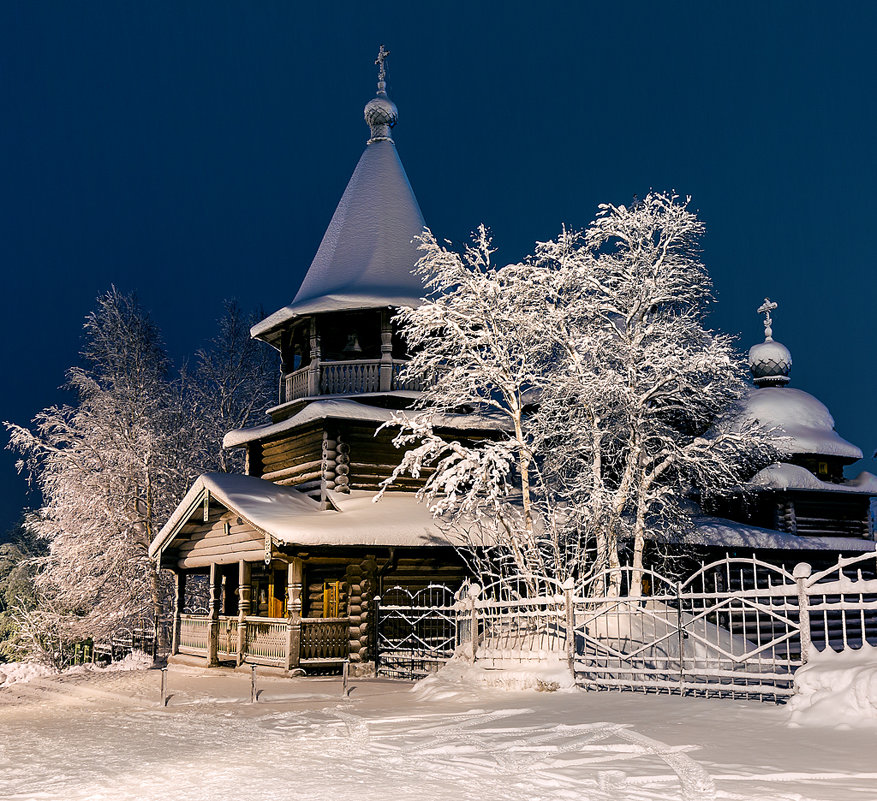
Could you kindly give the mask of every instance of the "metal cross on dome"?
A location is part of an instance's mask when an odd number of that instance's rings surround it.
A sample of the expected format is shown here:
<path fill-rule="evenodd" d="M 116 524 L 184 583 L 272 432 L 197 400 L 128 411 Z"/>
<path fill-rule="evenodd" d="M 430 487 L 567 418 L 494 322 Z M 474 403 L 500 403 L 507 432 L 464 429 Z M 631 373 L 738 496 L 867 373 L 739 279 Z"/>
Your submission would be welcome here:
<path fill-rule="evenodd" d="M 385 81 L 386 73 L 384 61 L 390 55 L 390 51 L 385 50 L 384 45 L 381 44 L 375 64 L 379 66 L 379 71 L 378 80 L 382 82 Z"/>
<path fill-rule="evenodd" d="M 769 298 L 765 298 L 764 302 L 757 310 L 759 314 L 764 314 L 765 316 L 764 324 L 765 328 L 765 341 L 772 341 L 772 320 L 770 312 L 776 309 L 779 305 L 775 302 L 771 302 Z"/>

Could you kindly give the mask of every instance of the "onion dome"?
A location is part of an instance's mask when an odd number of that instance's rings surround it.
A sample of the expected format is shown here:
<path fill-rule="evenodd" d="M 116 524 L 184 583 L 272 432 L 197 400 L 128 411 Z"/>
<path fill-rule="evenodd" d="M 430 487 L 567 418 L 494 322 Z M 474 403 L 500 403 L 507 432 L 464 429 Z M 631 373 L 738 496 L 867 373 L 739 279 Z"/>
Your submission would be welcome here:
<path fill-rule="evenodd" d="M 398 111 L 396 106 L 388 97 L 386 91 L 386 73 L 384 61 L 389 54 L 381 44 L 378 56 L 375 63 L 379 65 L 378 89 L 377 96 L 368 102 L 364 109 L 364 117 L 371 130 L 371 135 L 368 144 L 379 141 L 393 141 L 390 135 L 390 131 L 395 125 L 398 120 Z"/>
<path fill-rule="evenodd" d="M 779 438 L 776 443 L 778 450 L 787 456 L 813 455 L 840 457 L 849 463 L 862 458 L 862 450 L 841 437 L 835 430 L 835 422 L 827 407 L 816 398 L 805 391 L 788 387 L 766 387 L 751 391 L 741 404 L 741 411 L 746 418 L 756 420 L 767 432 L 775 432 Z"/>
<path fill-rule="evenodd" d="M 769 313 L 778 307 L 767 298 L 757 312 L 765 315 L 765 342 L 754 345 L 749 352 L 748 363 L 753 376 L 754 382 L 758 387 L 784 386 L 788 383 L 792 364 L 791 352 L 783 344 L 775 341 L 772 336 L 772 319 Z"/>

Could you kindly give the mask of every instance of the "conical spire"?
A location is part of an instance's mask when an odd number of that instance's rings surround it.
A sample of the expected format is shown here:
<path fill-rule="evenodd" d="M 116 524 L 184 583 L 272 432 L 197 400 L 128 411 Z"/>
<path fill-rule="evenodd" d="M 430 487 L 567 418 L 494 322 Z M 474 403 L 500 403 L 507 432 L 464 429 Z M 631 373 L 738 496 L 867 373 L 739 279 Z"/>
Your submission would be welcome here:
<path fill-rule="evenodd" d="M 389 133 L 398 116 L 395 105 L 386 97 L 384 60 L 387 54 L 382 45 L 376 62 L 379 66 L 378 95 L 366 105 L 365 116 L 371 128 L 371 136 L 333 216 L 314 259 L 292 303 L 276 312 L 252 328 L 251 335 L 273 342 L 285 322 L 294 318 L 323 312 L 418 305 L 425 292 L 421 279 L 412 272 L 420 256 L 415 238 L 424 233 L 425 223 L 420 209 Z"/>

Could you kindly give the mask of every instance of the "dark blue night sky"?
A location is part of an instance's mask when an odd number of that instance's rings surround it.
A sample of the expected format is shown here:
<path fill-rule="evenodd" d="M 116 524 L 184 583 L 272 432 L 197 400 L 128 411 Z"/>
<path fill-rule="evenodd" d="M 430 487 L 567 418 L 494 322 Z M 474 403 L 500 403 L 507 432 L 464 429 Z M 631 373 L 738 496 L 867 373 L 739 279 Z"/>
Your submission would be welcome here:
<path fill-rule="evenodd" d="M 0 6 L 0 242 L 2 246 L 2 419 L 25 423 L 40 409 L 63 398 L 57 389 L 77 355 L 82 319 L 109 284 L 135 291 L 160 325 L 173 355 L 180 360 L 210 337 L 224 297 L 270 312 L 291 301 L 368 137 L 361 107 L 374 94 L 377 44 L 387 44 L 389 93 L 400 109 L 395 141 L 427 221 L 436 233 L 460 243 L 481 220 L 492 226 L 504 260 L 518 260 L 565 223 L 582 228 L 602 201 L 621 203 L 654 187 L 690 194 L 708 228 L 703 251 L 718 294 L 712 325 L 741 335 L 741 348 L 761 340 L 763 326 L 754 311 L 766 295 L 780 302 L 773 332 L 793 353 L 792 386 L 810 391 L 830 407 L 840 433 L 870 454 L 875 450 L 874 279 L 877 188 L 874 35 L 877 13 L 870 4 L 782 3 L 431 3 L 151 2 L 36 3 L 7 1 Z M 27 500 L 11 454 L 0 457 L 0 525 L 12 523 Z M 877 468 L 867 459 L 853 470 Z"/>

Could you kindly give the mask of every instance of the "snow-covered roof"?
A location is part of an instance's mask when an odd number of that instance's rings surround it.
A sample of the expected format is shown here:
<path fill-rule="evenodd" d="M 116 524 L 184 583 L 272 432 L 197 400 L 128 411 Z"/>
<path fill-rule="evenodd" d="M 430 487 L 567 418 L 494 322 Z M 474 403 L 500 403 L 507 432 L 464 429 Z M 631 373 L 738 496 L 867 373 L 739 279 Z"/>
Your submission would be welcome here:
<path fill-rule="evenodd" d="M 777 442 L 778 449 L 787 455 L 808 454 L 839 457 L 853 461 L 861 459 L 863 455 L 861 450 L 841 437 L 834 429 L 834 420 L 825 405 L 808 393 L 798 389 L 783 387 L 765 387 L 751 391 L 742 403 L 742 410 L 746 416 L 756 419 L 765 428 L 776 429 L 778 434 L 788 437 Z"/>
<path fill-rule="evenodd" d="M 262 337 L 292 318 L 322 312 L 381 307 L 417 306 L 424 293 L 422 280 L 411 273 L 419 258 L 417 243 L 411 241 L 423 232 L 425 225 L 422 214 L 392 140 L 370 142 L 361 157 L 327 229 L 317 253 L 293 301 L 253 327 L 251 333 L 253 337 Z"/>
<path fill-rule="evenodd" d="M 270 534 L 276 542 L 310 547 L 323 546 L 443 546 L 463 544 L 462 539 L 442 530 L 425 505 L 419 502 L 413 493 L 387 492 L 380 501 L 374 502 L 375 493 L 361 490 L 345 495 L 328 492 L 333 509 L 324 510 L 318 502 L 294 488 L 281 486 L 253 476 L 215 473 L 200 476 L 150 546 L 149 555 L 154 558 L 176 537 L 179 531 L 201 504 L 206 490 L 220 503 L 240 516 L 261 532 Z"/>
<path fill-rule="evenodd" d="M 249 442 L 275 436 L 314 421 L 328 419 L 353 420 L 373 423 L 377 426 L 392 420 L 394 412 L 388 409 L 367 405 L 354 400 L 340 398 L 319 400 L 311 402 L 296 414 L 285 420 L 275 423 L 230 431 L 224 437 L 223 446 L 227 448 L 239 447 Z M 484 414 L 470 414 L 448 415 L 435 415 L 433 419 L 436 427 L 464 431 L 503 430 L 504 426 L 501 419 Z"/>
<path fill-rule="evenodd" d="M 875 542 L 870 540 L 846 537 L 830 537 L 800 536 L 740 523 L 722 518 L 704 516 L 695 519 L 694 529 L 683 537 L 684 544 L 706 546 L 753 549 L 800 550 L 814 550 L 838 552 L 862 552 L 875 550 Z"/>
<path fill-rule="evenodd" d="M 775 463 L 761 470 L 750 480 L 749 485 L 754 488 L 764 488 L 780 490 L 811 490 L 860 494 L 872 494 L 877 495 L 877 477 L 865 470 L 854 479 L 840 483 L 833 483 L 822 481 L 807 469 L 799 466 L 786 463 Z"/>

